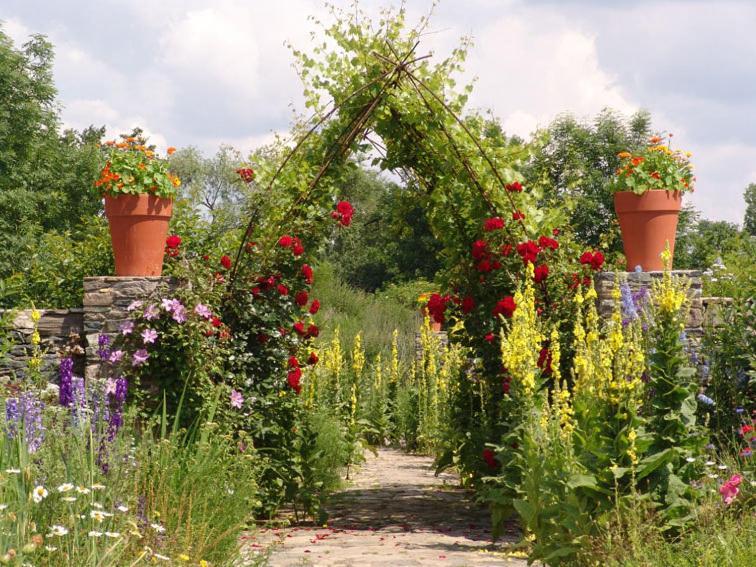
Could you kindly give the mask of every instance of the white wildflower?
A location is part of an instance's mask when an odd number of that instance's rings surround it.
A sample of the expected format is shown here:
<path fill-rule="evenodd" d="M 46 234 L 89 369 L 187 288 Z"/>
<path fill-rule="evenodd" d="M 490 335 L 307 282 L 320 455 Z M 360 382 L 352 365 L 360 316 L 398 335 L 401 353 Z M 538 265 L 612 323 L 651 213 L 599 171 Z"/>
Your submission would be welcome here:
<path fill-rule="evenodd" d="M 14 468 L 9 468 L 4 471 L 8 474 L 20 474 L 22 470 Z"/>
<path fill-rule="evenodd" d="M 118 532 L 105 532 L 105 534 L 104 535 L 109 538 L 117 538 L 121 536 L 122 535 Z"/>
<path fill-rule="evenodd" d="M 67 497 L 63 497 L 60 499 L 66 502 L 73 502 L 77 501 L 77 498 L 73 496 L 69 496 Z"/>
<path fill-rule="evenodd" d="M 95 491 L 99 490 L 103 490 L 107 487 L 104 485 L 96 483 L 91 486 L 91 489 Z"/>
<path fill-rule="evenodd" d="M 119 505 L 116 509 L 121 512 L 126 513 L 124 512 L 128 512 L 129 508 L 128 507 L 123 505 Z"/>
<path fill-rule="evenodd" d="M 87 488 L 82 486 L 77 486 L 76 489 L 77 493 L 81 494 L 85 494 L 85 495 L 90 493 L 90 489 Z"/>
<path fill-rule="evenodd" d="M 65 535 L 69 533 L 67 528 L 64 527 L 59 525 L 52 525 L 50 528 L 50 533 L 48 537 L 52 536 L 56 536 L 60 537 Z"/>
<path fill-rule="evenodd" d="M 39 503 L 47 497 L 49 493 L 43 486 L 39 485 L 34 488 L 32 495 L 32 498 L 35 503 Z"/>
<path fill-rule="evenodd" d="M 89 537 L 94 537 L 98 538 L 102 536 L 104 534 L 101 532 L 92 530 L 92 531 L 87 532 Z"/>
<path fill-rule="evenodd" d="M 150 524 L 150 525 L 156 532 L 160 533 L 164 533 L 166 531 L 164 527 L 162 525 L 155 523 Z"/>
<path fill-rule="evenodd" d="M 57 487 L 57 492 L 62 493 L 68 492 L 74 489 L 75 487 L 73 484 L 69 483 L 65 483 L 63 484 L 62 484 Z"/>

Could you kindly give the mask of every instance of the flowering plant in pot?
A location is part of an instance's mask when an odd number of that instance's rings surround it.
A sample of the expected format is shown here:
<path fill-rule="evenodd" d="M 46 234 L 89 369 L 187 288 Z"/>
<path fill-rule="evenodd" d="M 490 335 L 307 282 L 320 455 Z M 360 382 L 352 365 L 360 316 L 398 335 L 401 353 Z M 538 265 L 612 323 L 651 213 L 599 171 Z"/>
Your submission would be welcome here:
<path fill-rule="evenodd" d="M 690 161 L 690 153 L 671 149 L 661 137 L 653 136 L 643 150 L 635 154 L 625 151 L 617 154 L 621 161 L 611 185 L 614 195 L 615 210 L 619 220 L 628 270 L 635 270 L 638 266 L 645 271 L 660 270 L 664 268 L 660 255 L 668 244 L 673 253 L 678 216 L 683 192 L 693 191 L 695 179 Z"/>
<path fill-rule="evenodd" d="M 159 276 L 162 271 L 164 249 L 173 202 L 180 180 L 169 171 L 167 160 L 157 157 L 154 147 L 146 145 L 146 139 L 136 130 L 132 136 L 122 135 L 119 142 L 109 141 L 104 144 L 107 149 L 107 160 L 95 185 L 102 193 L 105 201 L 105 212 L 109 222 L 117 276 Z M 175 148 L 168 148 L 168 155 L 172 154 Z"/>

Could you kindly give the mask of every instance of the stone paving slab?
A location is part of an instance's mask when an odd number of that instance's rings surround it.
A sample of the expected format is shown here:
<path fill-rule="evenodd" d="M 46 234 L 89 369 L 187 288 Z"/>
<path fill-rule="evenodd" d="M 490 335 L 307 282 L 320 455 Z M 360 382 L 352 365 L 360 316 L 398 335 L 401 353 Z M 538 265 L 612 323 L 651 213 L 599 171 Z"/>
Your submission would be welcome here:
<path fill-rule="evenodd" d="M 365 567 L 406 567 L 439 565 L 453 567 L 495 566 L 525 567 L 526 560 L 514 556 L 506 546 L 519 540 L 519 532 L 515 524 L 508 526 L 506 535 L 496 544 L 492 544 L 489 515 L 486 509 L 474 503 L 469 492 L 457 488 L 458 480 L 453 474 L 434 475 L 431 457 L 408 455 L 396 450 L 380 449 L 377 455 L 370 454 L 349 486 L 334 496 L 328 508 L 330 515 L 327 527 L 303 526 L 276 529 L 270 528 L 247 535 L 244 555 L 250 559 L 257 554 L 270 553 L 269 564 L 274 567 L 304 566 Z"/>

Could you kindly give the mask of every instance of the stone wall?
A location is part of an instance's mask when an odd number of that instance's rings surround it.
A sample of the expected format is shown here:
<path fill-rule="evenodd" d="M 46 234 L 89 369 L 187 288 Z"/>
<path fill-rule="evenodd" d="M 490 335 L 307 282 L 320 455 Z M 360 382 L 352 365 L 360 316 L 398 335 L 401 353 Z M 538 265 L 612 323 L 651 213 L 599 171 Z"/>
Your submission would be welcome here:
<path fill-rule="evenodd" d="M 101 334 L 113 337 L 118 331 L 120 325 L 128 319 L 128 306 L 134 301 L 143 300 L 152 294 L 174 288 L 176 283 L 168 277 L 124 277 L 106 276 L 84 278 L 83 319 L 83 331 L 86 342 L 86 372 L 84 376 L 88 379 L 99 375 L 100 365 L 98 354 L 98 339 Z"/>
<path fill-rule="evenodd" d="M 680 270 L 671 272 L 674 276 L 687 278 L 690 283 L 688 294 L 690 305 L 688 320 L 686 324 L 686 334 L 691 337 L 699 337 L 703 336 L 704 312 L 704 307 L 702 295 L 702 287 L 701 272 L 692 270 Z M 611 272 L 598 273 L 595 279 L 595 284 L 598 297 L 598 305 L 599 315 L 607 320 L 611 315 L 614 305 L 612 294 L 615 284 L 616 273 Z M 619 273 L 620 281 L 626 281 L 633 292 L 637 292 L 644 287 L 650 291 L 653 280 L 661 279 L 663 272 L 629 272 Z"/>
<path fill-rule="evenodd" d="M 74 355 L 75 371 L 82 372 L 84 365 L 83 333 L 84 321 L 84 310 L 80 308 L 71 309 L 40 309 L 40 319 L 37 324 L 40 340 L 39 346 L 42 357 L 41 372 L 49 378 L 57 374 L 58 363 L 64 351 Z M 6 361 L 0 367 L 0 376 L 7 377 L 14 376 L 22 379 L 26 374 L 27 366 L 33 350 L 31 339 L 34 328 L 31 309 L 14 311 L 9 338 L 11 342 Z M 6 314 L 4 310 L 0 314 Z"/>

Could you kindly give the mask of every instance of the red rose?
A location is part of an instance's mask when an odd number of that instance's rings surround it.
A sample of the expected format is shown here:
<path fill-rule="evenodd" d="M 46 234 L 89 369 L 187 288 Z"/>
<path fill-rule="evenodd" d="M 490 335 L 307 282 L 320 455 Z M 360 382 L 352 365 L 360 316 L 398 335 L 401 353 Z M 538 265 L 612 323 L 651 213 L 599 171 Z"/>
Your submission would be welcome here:
<path fill-rule="evenodd" d="M 260 287 L 256 286 L 252 288 L 251 287 L 251 292 L 254 297 L 256 297 L 260 295 L 261 291 Z"/>
<path fill-rule="evenodd" d="M 289 235 L 282 235 L 278 241 L 278 245 L 284 248 L 288 248 L 291 247 L 294 241 L 292 237 Z"/>
<path fill-rule="evenodd" d="M 314 280 L 314 273 L 312 268 L 307 264 L 302 264 L 301 272 L 307 284 L 312 284 Z"/>
<path fill-rule="evenodd" d="M 307 332 L 307 336 L 310 337 L 318 337 L 319 333 L 319 328 L 314 324 L 312 324 L 308 327 Z"/>
<path fill-rule="evenodd" d="M 554 236 L 558 236 L 560 234 L 560 230 L 558 228 L 554 228 L 552 231 L 552 233 Z"/>
<path fill-rule="evenodd" d="M 512 183 L 510 183 L 505 185 L 505 189 L 510 192 L 522 192 L 523 188 L 520 182 L 516 181 Z"/>
<path fill-rule="evenodd" d="M 289 290 L 286 286 L 282 284 L 278 284 L 277 289 L 278 293 L 282 296 L 286 296 L 289 294 Z"/>
<path fill-rule="evenodd" d="M 306 333 L 305 327 L 303 322 L 301 321 L 297 321 L 293 326 L 294 331 L 300 336 L 304 336 Z"/>
<path fill-rule="evenodd" d="M 489 333 L 485 335 L 484 340 L 485 340 L 490 343 L 494 341 L 495 336 L 494 333 L 490 332 Z"/>
<path fill-rule="evenodd" d="M 170 249 L 174 249 L 178 248 L 182 241 L 181 237 L 177 235 L 170 235 L 166 240 L 166 246 Z"/>
<path fill-rule="evenodd" d="M 507 378 L 502 381 L 502 389 L 504 394 L 508 394 L 510 390 L 510 380 Z"/>
<path fill-rule="evenodd" d="M 506 244 L 502 246 L 500 250 L 502 255 L 504 256 L 508 256 L 512 253 L 513 248 L 511 244 Z"/>
<path fill-rule="evenodd" d="M 483 240 L 477 240 L 472 245 L 472 257 L 477 260 L 481 260 L 488 255 L 488 243 Z"/>
<path fill-rule="evenodd" d="M 488 467 L 492 469 L 497 468 L 499 464 L 496 460 L 496 456 L 494 451 L 489 448 L 485 448 L 482 452 L 482 456 Z"/>
<path fill-rule="evenodd" d="M 319 360 L 318 356 L 315 352 L 311 352 L 308 358 L 307 364 L 312 365 L 313 365 L 317 364 Z"/>
<path fill-rule="evenodd" d="M 258 342 L 261 344 L 265 344 L 268 342 L 269 338 L 270 337 L 266 334 L 258 334 L 257 337 Z"/>
<path fill-rule="evenodd" d="M 339 221 L 341 225 L 345 226 L 349 226 L 351 223 L 352 217 L 354 213 L 354 209 L 350 203 L 346 201 L 341 201 L 336 205 L 336 210 L 331 213 L 332 218 Z"/>
<path fill-rule="evenodd" d="M 320 300 L 314 299 L 309 309 L 309 313 L 313 315 L 315 315 L 319 310 L 321 305 L 319 301 Z"/>
<path fill-rule="evenodd" d="M 302 307 L 306 305 L 309 299 L 309 294 L 305 291 L 304 290 L 297 292 L 295 295 L 295 300 L 296 304 Z"/>
<path fill-rule="evenodd" d="M 500 217 L 495 217 L 484 220 L 484 231 L 490 232 L 501 229 L 505 226 L 504 220 Z"/>
<path fill-rule="evenodd" d="M 211 322 L 212 326 L 217 328 L 221 326 L 222 325 L 222 321 L 216 316 L 213 316 L 211 320 Z"/>
<path fill-rule="evenodd" d="M 232 264 L 231 258 L 227 255 L 223 255 L 220 260 L 220 264 L 226 269 L 230 269 Z"/>
<path fill-rule="evenodd" d="M 553 250 L 557 250 L 560 244 L 554 239 L 544 236 L 540 236 L 538 242 L 539 246 L 543 249 L 549 248 Z"/>
<path fill-rule="evenodd" d="M 547 278 L 549 273 L 549 269 L 547 265 L 540 265 L 535 268 L 534 273 L 534 278 L 536 283 L 539 283 L 543 281 Z"/>
<path fill-rule="evenodd" d="M 466 296 L 462 301 L 462 311 L 466 314 L 470 313 L 474 309 L 476 304 L 474 298 L 470 296 Z"/>
<path fill-rule="evenodd" d="M 525 218 L 525 214 L 518 210 L 519 211 L 515 211 L 512 215 L 512 220 L 516 221 L 519 220 L 524 220 Z"/>
<path fill-rule="evenodd" d="M 298 395 L 302 389 L 300 383 L 302 372 L 300 368 L 295 368 L 288 372 L 287 379 L 288 384 Z"/>
<path fill-rule="evenodd" d="M 486 273 L 490 272 L 491 270 L 491 263 L 487 260 L 483 260 L 477 264 L 476 268 L 479 272 Z"/>
<path fill-rule="evenodd" d="M 292 247 L 292 253 L 296 256 L 301 256 L 305 251 L 300 239 L 298 237 L 294 237 Z"/>
<path fill-rule="evenodd" d="M 497 317 L 503 315 L 508 318 L 511 318 L 516 308 L 516 304 L 512 296 L 507 296 L 498 302 L 492 311 L 492 316 Z"/>
<path fill-rule="evenodd" d="M 537 256 L 541 251 L 540 247 L 533 241 L 529 239 L 529 241 L 522 243 L 518 244 L 516 248 L 522 259 L 525 264 L 530 263 L 535 263 Z"/>
<path fill-rule="evenodd" d="M 447 304 L 450 299 L 448 295 L 443 297 L 437 293 L 433 293 L 430 297 L 427 304 L 427 310 L 433 320 L 437 323 L 444 323 L 445 319 L 445 312 Z"/>
<path fill-rule="evenodd" d="M 589 251 L 586 251 L 581 255 L 579 260 L 581 264 L 582 264 L 586 265 L 591 264 L 593 257 L 593 253 Z"/>
<path fill-rule="evenodd" d="M 595 252 L 591 261 L 591 267 L 596 271 L 600 270 L 603 265 L 605 259 L 603 254 L 599 251 Z"/>
<path fill-rule="evenodd" d="M 290 356 L 288 360 L 288 364 L 289 368 L 299 368 L 299 362 L 296 356 Z"/>

